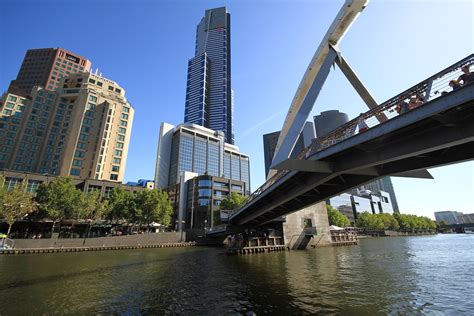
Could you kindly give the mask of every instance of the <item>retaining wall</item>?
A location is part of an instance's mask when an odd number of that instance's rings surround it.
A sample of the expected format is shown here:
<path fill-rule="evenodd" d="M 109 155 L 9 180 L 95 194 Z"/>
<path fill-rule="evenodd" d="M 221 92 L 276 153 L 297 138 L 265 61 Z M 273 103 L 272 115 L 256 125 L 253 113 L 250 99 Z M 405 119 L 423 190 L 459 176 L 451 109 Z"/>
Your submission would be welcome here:
<path fill-rule="evenodd" d="M 185 232 L 182 236 L 180 232 L 163 232 L 159 233 L 143 234 L 121 236 L 89 238 L 84 239 L 76 238 L 54 239 L 56 238 L 46 239 L 14 239 L 14 249 L 37 248 L 63 248 L 86 247 L 109 247 L 126 246 L 149 245 L 159 244 L 178 243 L 185 240 Z"/>

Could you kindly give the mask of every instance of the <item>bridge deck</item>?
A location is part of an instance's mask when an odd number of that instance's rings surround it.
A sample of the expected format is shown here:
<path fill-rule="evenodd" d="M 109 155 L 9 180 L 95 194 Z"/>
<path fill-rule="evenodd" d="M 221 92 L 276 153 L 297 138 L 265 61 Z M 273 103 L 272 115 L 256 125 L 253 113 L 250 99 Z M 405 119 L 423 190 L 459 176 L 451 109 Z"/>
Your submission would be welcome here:
<path fill-rule="evenodd" d="M 242 225 L 246 224 L 259 225 L 302 208 L 383 176 L 390 175 L 473 159 L 474 155 L 473 143 L 474 139 L 474 85 L 470 84 L 450 93 L 429 99 L 421 106 L 386 121 L 354 135 L 356 121 L 354 120 L 332 133 L 329 144 L 322 142 L 316 142 L 305 151 L 300 162 L 291 164 L 291 160 L 283 163 L 289 170 L 285 170 L 263 185 L 240 210 L 231 215 L 230 220 L 233 225 Z M 395 107 L 398 96 L 368 112 L 367 118 L 373 118 L 382 112 L 387 113 Z M 432 90 L 434 78 L 429 78 L 428 83 L 423 82 L 404 93 L 410 94 L 422 88 L 425 94 L 430 95 L 429 86 Z M 452 66 L 441 75 L 451 74 L 468 60 L 471 64 L 474 59 L 472 55 L 464 60 Z"/>

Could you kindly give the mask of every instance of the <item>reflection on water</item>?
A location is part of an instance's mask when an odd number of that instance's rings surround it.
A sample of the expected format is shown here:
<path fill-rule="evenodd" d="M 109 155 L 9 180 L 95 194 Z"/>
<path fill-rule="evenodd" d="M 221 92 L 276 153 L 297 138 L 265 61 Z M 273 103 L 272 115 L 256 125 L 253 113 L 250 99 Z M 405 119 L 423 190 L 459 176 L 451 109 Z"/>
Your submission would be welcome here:
<path fill-rule="evenodd" d="M 474 308 L 474 235 L 441 235 L 439 236 L 399 238 L 377 238 L 362 240 L 359 246 L 321 248 L 313 250 L 242 256 L 227 256 L 221 249 L 205 248 L 148 249 L 142 250 L 11 256 L 0 256 L 0 315 L 34 314 L 177 314 L 245 314 L 253 312 L 257 314 L 292 314 L 339 313 L 355 315 L 396 314 L 469 314 Z"/>

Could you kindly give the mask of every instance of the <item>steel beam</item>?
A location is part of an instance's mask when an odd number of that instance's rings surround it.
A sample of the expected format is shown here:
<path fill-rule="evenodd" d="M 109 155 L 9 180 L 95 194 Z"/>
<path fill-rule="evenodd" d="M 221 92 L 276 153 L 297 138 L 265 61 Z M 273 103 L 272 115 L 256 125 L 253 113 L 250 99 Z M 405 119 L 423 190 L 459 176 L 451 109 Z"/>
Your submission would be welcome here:
<path fill-rule="evenodd" d="M 315 102 L 329 73 L 332 65 L 337 57 L 337 53 L 333 50 L 329 50 L 323 61 L 320 69 L 311 85 L 311 86 L 304 98 L 302 103 L 297 113 L 294 114 L 294 118 L 291 125 L 287 129 L 285 137 L 280 145 L 276 149 L 270 169 L 274 169 L 276 165 L 290 157 L 292 151 L 308 117 L 312 110 Z M 273 172 L 269 172 L 269 177 L 275 173 Z"/>
<path fill-rule="evenodd" d="M 347 61 L 342 55 L 340 51 L 337 50 L 334 46 L 330 45 L 330 50 L 334 50 L 337 54 L 338 58 L 335 60 L 340 69 L 345 76 L 359 95 L 368 107 L 370 110 L 378 106 L 378 104 L 373 97 L 369 91 L 362 82 L 354 71 L 350 66 Z M 387 117 L 382 113 L 376 115 L 379 122 L 383 122 L 387 120 Z"/>
<path fill-rule="evenodd" d="M 426 170 L 415 170 L 413 171 L 408 171 L 395 174 L 394 174 L 390 176 L 397 177 L 415 178 L 420 179 L 434 179 L 434 177 Z"/>

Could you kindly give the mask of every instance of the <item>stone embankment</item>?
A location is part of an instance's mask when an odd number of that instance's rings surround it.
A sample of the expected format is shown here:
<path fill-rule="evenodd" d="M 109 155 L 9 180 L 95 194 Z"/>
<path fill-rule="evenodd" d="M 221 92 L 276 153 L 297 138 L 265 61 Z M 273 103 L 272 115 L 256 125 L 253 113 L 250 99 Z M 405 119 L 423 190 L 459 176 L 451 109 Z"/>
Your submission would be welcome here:
<path fill-rule="evenodd" d="M 98 251 L 111 250 L 139 249 L 152 248 L 187 247 L 196 245 L 196 242 L 183 242 L 186 235 L 174 232 L 165 232 L 163 233 L 145 234 L 121 236 L 109 237 L 87 238 L 86 239 L 74 238 L 25 239 L 17 239 L 13 240 L 14 244 L 12 249 L 8 249 L 0 250 L 0 254 L 24 254 L 47 253 L 70 252 Z"/>
<path fill-rule="evenodd" d="M 25 254 L 42 254 L 49 253 L 72 252 L 99 251 L 112 250 L 119 250 L 140 249 L 159 248 L 182 247 L 186 247 L 193 246 L 196 244 L 193 242 L 185 242 L 181 243 L 156 244 L 146 245 L 124 246 L 89 247 L 78 247 L 56 248 L 30 248 L 12 249 L 0 250 L 0 254 L 8 255 Z"/>

